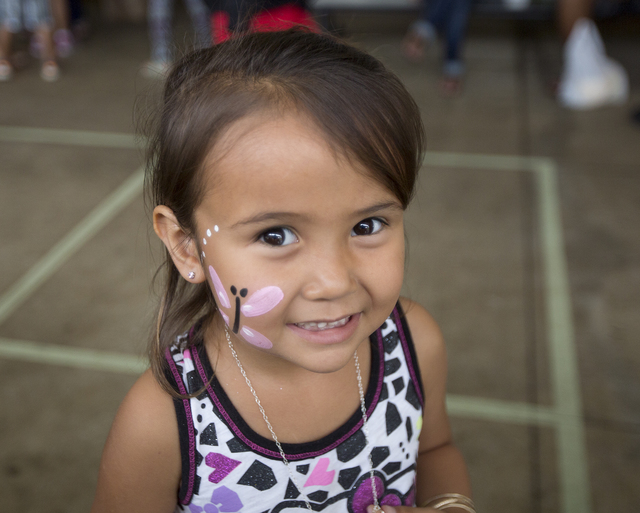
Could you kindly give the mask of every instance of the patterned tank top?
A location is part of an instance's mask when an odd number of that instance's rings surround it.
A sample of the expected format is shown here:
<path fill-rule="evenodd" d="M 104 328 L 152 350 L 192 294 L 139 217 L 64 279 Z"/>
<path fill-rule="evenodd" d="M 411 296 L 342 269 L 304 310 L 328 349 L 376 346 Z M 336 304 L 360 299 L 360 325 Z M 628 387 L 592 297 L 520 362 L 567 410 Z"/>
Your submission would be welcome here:
<path fill-rule="evenodd" d="M 315 512 L 366 513 L 366 507 L 373 503 L 370 456 L 374 472 L 375 488 L 381 504 L 413 506 L 415 501 L 415 477 L 419 435 L 422 425 L 423 390 L 412 340 L 401 309 L 398 303 L 387 321 L 370 336 L 372 351 L 370 380 L 365 395 L 369 434 L 369 447 L 362 429 L 362 416 L 359 407 L 344 425 L 320 440 L 298 444 L 281 444 L 291 467 L 286 469 L 275 443 L 253 431 L 240 416 L 215 376 L 202 344 L 188 348 L 189 334 L 182 335 L 166 353 L 169 370 L 167 375 L 177 391 L 183 394 L 199 391 L 205 383 L 210 383 L 199 397 L 173 400 L 178 418 L 182 464 L 182 477 L 176 511 L 215 513 L 223 512 L 274 513 L 306 508 L 304 498 L 291 479 L 292 472 Z"/>

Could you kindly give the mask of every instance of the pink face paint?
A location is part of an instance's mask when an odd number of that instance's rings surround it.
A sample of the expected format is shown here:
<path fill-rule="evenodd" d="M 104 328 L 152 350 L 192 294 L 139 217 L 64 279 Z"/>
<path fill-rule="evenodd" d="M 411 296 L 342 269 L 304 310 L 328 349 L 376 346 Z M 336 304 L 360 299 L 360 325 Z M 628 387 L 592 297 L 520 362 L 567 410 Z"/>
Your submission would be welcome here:
<path fill-rule="evenodd" d="M 260 333 L 245 326 L 243 326 L 240 331 L 241 336 L 248 342 L 253 345 L 261 348 L 268 349 L 274 347 L 270 340 Z"/>
<path fill-rule="evenodd" d="M 241 307 L 241 312 L 247 317 L 253 317 L 265 314 L 274 308 L 284 297 L 283 291 L 278 286 L 268 286 L 257 291 L 250 296 Z"/>
<path fill-rule="evenodd" d="M 212 266 L 209 266 L 209 270 L 210 274 L 216 293 L 221 304 L 225 308 L 230 308 L 231 306 L 229 298 L 220 279 L 218 275 Z"/>
<path fill-rule="evenodd" d="M 224 312 L 220 311 L 221 314 L 227 326 L 229 325 L 229 318 Z"/>

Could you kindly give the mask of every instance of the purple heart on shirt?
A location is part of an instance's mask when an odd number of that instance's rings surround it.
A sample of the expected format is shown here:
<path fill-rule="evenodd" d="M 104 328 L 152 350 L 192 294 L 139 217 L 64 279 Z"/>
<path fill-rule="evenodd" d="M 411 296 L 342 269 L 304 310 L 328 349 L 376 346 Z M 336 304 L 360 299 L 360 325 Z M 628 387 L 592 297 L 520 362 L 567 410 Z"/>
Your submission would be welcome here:
<path fill-rule="evenodd" d="M 211 472 L 208 479 L 212 482 L 217 484 L 221 481 L 238 466 L 242 462 L 231 459 L 221 454 L 212 452 L 206 455 L 205 460 L 206 465 L 213 468 L 213 472 Z"/>
<path fill-rule="evenodd" d="M 234 513 L 240 511 L 243 506 L 243 504 L 237 493 L 224 486 L 222 486 L 213 491 L 211 502 L 218 505 L 219 512 Z M 205 510 L 206 512 L 206 505 Z"/>

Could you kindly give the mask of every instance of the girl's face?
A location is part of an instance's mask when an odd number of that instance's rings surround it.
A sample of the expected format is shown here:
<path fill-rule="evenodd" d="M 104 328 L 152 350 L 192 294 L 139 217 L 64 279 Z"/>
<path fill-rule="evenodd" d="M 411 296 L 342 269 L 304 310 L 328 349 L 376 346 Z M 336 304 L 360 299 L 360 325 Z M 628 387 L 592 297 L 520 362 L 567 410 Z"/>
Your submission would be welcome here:
<path fill-rule="evenodd" d="M 292 365 L 316 372 L 332 372 L 345 366 L 359 345 L 384 322 L 398 299 L 403 279 L 404 257 L 403 208 L 392 193 L 333 152 L 317 129 L 302 117 L 277 117 L 264 115 L 246 118 L 234 124 L 215 147 L 216 160 L 210 157 L 205 165 L 207 192 L 196 213 L 197 232 L 204 270 L 220 311 L 245 355 L 252 354 L 278 365 Z"/>

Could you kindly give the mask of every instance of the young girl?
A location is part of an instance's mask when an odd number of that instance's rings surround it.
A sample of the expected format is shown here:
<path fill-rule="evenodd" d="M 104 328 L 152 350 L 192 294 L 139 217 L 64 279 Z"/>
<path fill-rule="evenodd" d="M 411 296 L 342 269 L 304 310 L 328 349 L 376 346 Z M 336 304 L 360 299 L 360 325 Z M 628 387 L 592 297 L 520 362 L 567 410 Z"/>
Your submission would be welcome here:
<path fill-rule="evenodd" d="M 473 512 L 465 464 L 452 442 L 445 406 L 446 358 L 438 325 L 422 307 L 399 296 L 403 279 L 404 247 L 403 213 L 411 197 L 423 150 L 423 130 L 417 107 L 398 79 L 373 58 L 328 36 L 293 30 L 246 35 L 185 56 L 173 69 L 166 83 L 160 127 L 153 144 L 149 185 L 154 200 L 153 227 L 166 246 L 166 287 L 151 348 L 151 368 L 138 380 L 121 405 L 105 447 L 93 512 L 275 512 L 298 510 L 362 513 L 376 511 L 407 513 L 417 504 L 425 511 Z"/>

